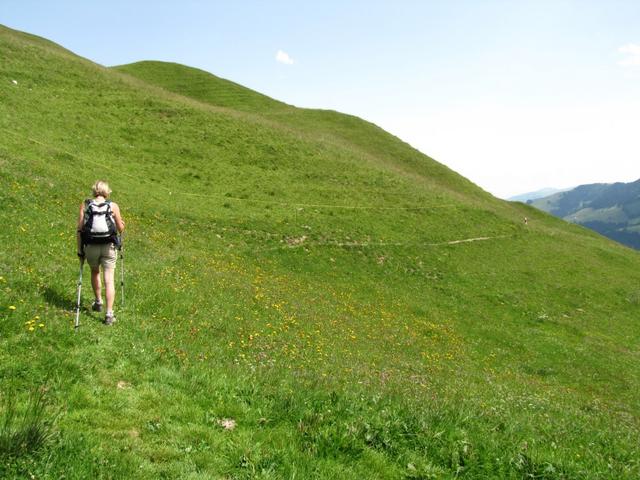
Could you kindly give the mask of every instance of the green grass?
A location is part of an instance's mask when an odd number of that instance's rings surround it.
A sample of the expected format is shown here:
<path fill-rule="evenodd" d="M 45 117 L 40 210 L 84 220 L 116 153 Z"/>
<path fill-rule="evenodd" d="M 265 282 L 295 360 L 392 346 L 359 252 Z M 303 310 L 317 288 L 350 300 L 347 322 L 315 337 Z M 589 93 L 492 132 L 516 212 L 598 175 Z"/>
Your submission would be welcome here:
<path fill-rule="evenodd" d="M 0 458 L 0 477 L 15 478 L 455 478 L 637 478 L 640 473 L 638 336 L 640 265 L 638 253 L 523 205 L 498 201 L 458 175 L 371 124 L 336 112 L 296 109 L 200 71 L 153 61 L 108 70 L 34 37 L 0 27 L 0 201 L 4 228 L 0 230 L 0 393 L 46 390 L 49 412 L 42 421 L 54 429 L 40 448 Z M 76 264 L 74 238 L 77 209 L 94 179 L 107 177 L 128 225 L 126 244 L 126 305 L 113 328 L 105 328 L 90 310 L 90 286 L 85 279 L 81 329 L 73 331 Z M 238 426 L 228 431 L 221 424 L 231 418 Z"/>

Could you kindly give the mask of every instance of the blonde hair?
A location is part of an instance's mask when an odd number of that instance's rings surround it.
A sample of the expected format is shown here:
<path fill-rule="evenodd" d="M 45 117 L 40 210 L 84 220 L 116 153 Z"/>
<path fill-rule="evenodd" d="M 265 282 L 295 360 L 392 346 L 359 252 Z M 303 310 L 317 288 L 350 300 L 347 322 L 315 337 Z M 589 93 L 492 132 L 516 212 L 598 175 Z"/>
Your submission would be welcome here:
<path fill-rule="evenodd" d="M 92 187 L 93 197 L 102 196 L 107 199 L 111 193 L 111 190 L 107 182 L 102 180 L 97 180 Z"/>

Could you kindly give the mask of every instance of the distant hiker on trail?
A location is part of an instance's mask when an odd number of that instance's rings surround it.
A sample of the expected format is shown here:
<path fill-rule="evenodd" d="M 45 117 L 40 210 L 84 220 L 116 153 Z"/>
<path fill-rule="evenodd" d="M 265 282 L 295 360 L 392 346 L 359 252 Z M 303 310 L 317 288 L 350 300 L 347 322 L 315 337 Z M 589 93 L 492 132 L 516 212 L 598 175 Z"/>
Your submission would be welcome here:
<path fill-rule="evenodd" d="M 107 182 L 98 179 L 92 187 L 93 198 L 85 200 L 81 205 L 77 226 L 77 253 L 81 263 L 86 259 L 91 269 L 91 281 L 95 297 L 92 307 L 94 311 L 99 312 L 103 311 L 100 271 L 100 265 L 103 269 L 107 305 L 104 323 L 111 326 L 115 320 L 113 309 L 115 294 L 114 278 L 117 255 L 116 251 L 120 246 L 120 240 L 117 234 L 124 232 L 125 224 L 122 219 L 119 206 L 114 202 L 108 200 L 111 191 Z"/>

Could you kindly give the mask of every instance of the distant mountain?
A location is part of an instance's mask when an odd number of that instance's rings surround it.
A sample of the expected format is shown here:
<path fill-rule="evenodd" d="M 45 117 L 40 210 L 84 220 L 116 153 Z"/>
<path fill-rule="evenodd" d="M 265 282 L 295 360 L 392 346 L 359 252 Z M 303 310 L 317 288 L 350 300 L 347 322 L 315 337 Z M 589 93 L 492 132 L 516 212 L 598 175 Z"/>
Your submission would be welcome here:
<path fill-rule="evenodd" d="M 631 183 L 597 184 L 582 185 L 571 190 L 554 194 L 546 197 L 527 201 L 530 205 L 571 222 L 579 224 L 592 229 L 614 240 L 636 249 L 640 249 L 640 179 Z"/>
<path fill-rule="evenodd" d="M 513 201 L 518 201 L 526 203 L 530 200 L 534 200 L 552 195 L 556 193 L 563 192 L 570 190 L 571 189 L 544 188 L 539 190 L 522 194 L 516 195 L 509 198 L 506 200 Z"/>

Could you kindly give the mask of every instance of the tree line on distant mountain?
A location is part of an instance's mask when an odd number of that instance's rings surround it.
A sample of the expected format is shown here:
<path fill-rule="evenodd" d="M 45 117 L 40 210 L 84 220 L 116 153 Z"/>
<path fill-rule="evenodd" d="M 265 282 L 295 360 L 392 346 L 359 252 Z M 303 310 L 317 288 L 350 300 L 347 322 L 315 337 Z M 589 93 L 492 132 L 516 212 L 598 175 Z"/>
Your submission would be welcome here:
<path fill-rule="evenodd" d="M 630 183 L 598 184 L 581 185 L 569 191 L 557 193 L 543 198 L 527 201 L 528 204 L 571 222 L 580 224 L 614 240 L 640 250 L 640 179 Z"/>

